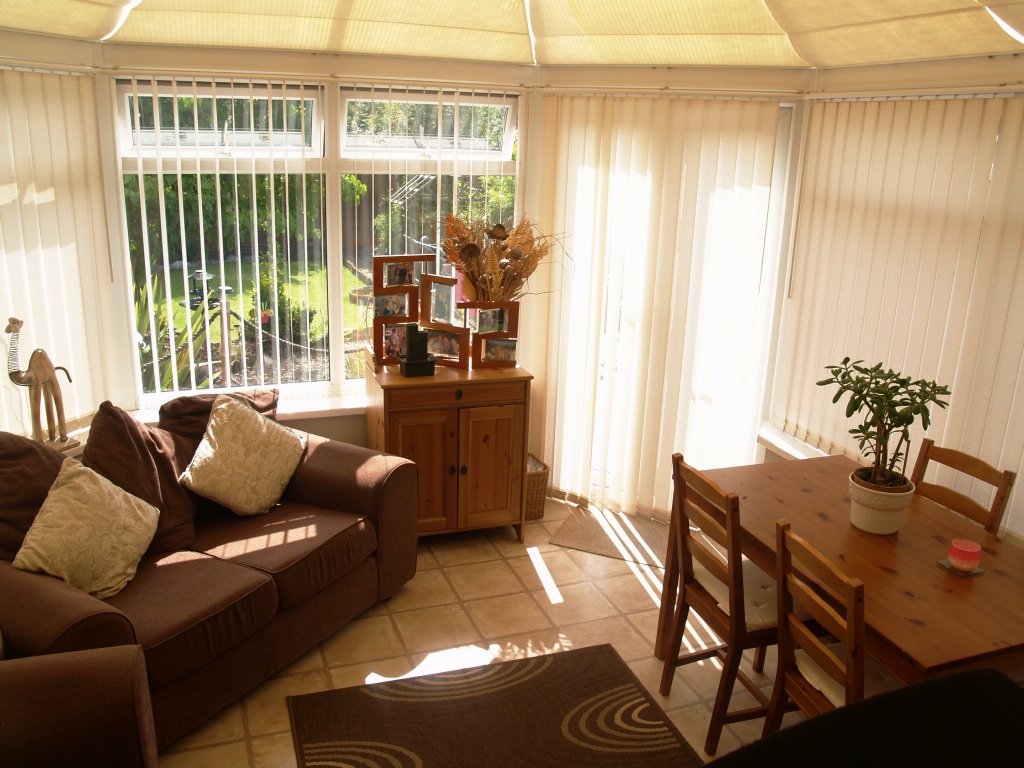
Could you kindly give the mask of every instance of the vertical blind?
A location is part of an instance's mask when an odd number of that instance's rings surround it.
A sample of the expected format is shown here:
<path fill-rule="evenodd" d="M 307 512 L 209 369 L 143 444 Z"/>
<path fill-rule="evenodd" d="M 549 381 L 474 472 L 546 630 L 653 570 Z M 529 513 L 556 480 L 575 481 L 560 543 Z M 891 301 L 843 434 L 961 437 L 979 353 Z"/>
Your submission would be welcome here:
<path fill-rule="evenodd" d="M 16 317 L 24 322 L 20 337 L 20 369 L 26 369 L 33 349 L 44 348 L 55 365 L 67 367 L 73 383 L 58 373 L 69 428 L 75 427 L 80 416 L 85 423 L 105 395 L 104 374 L 99 354 L 89 355 L 90 346 L 101 345 L 103 332 L 99 322 L 97 280 L 110 280 L 112 266 L 107 243 L 93 77 L 0 70 L 0 320 L 6 328 L 8 317 Z M 12 385 L 4 369 L 1 388 L 0 428 L 8 432 L 32 434 L 27 389 Z M 6 362 L 10 335 L 0 336 Z"/>
<path fill-rule="evenodd" d="M 926 100 L 812 103 L 791 284 L 784 310 L 772 419 L 777 427 L 828 452 L 859 456 L 856 440 L 847 432 L 857 421 L 845 419 L 845 401 L 832 405 L 833 391 L 814 386 L 824 375 L 824 366 L 847 357 L 882 363 L 915 378 L 935 379 L 952 388 L 949 410 L 934 409 L 929 435 L 938 445 L 964 451 L 1006 470 L 1024 471 L 1024 393 L 1019 391 L 1024 353 L 1024 147 L 1022 137 L 1023 98 L 957 98 Z M 945 468 L 929 469 L 933 476 L 988 506 L 991 488 Z M 1017 490 L 1004 525 L 1024 533 L 1024 496 Z M 908 466 L 912 466 L 922 434 L 918 427 Z"/>
<path fill-rule="evenodd" d="M 544 112 L 554 111 L 550 202 L 541 228 L 562 236 L 564 249 L 554 270 L 548 333 L 545 454 L 555 487 L 610 509 L 651 514 L 670 509 L 671 453 L 681 450 L 694 465 L 706 468 L 753 462 L 766 357 L 774 264 L 765 249 L 780 103 L 666 98 L 560 96 L 544 98 Z"/>

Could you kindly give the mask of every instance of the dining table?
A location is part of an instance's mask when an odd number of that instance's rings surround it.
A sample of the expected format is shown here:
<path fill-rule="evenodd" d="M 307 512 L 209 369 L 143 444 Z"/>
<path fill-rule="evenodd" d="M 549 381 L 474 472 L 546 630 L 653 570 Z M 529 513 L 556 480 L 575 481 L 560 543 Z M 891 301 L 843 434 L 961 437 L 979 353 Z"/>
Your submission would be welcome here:
<path fill-rule="evenodd" d="M 878 535 L 859 530 L 850 523 L 849 474 L 861 465 L 842 455 L 708 470 L 703 473 L 727 492 L 739 495 L 742 552 L 768 573 L 776 575 L 776 522 L 782 519 L 848 576 L 864 582 L 866 651 L 900 681 L 910 683 L 974 667 L 993 667 L 1008 672 L 1024 669 L 1024 551 L 947 508 L 914 494 L 896 534 Z M 971 539 L 982 545 L 981 575 L 964 578 L 940 566 L 953 539 Z"/>

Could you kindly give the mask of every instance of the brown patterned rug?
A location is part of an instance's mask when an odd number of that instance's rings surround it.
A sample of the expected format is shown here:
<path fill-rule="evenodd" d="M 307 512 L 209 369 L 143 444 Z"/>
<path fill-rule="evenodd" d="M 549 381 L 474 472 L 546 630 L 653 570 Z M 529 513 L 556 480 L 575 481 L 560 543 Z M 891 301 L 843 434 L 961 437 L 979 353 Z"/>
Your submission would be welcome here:
<path fill-rule="evenodd" d="M 480 667 L 288 698 L 298 768 L 329 765 L 392 768 L 424 768 L 463 766 L 611 766 L 692 768 L 704 764 L 610 645 L 604 645 Z"/>

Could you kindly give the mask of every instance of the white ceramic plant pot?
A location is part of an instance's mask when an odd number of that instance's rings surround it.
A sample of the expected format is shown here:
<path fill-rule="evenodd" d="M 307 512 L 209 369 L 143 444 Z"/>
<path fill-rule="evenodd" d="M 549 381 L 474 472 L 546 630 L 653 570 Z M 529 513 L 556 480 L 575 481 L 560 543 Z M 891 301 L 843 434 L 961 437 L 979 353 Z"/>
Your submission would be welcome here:
<path fill-rule="evenodd" d="M 869 533 L 884 535 L 895 533 L 899 529 L 904 511 L 911 499 L 915 486 L 908 479 L 907 490 L 895 491 L 868 485 L 858 480 L 852 472 L 849 478 L 849 488 L 851 500 L 851 523 L 859 529 Z"/>

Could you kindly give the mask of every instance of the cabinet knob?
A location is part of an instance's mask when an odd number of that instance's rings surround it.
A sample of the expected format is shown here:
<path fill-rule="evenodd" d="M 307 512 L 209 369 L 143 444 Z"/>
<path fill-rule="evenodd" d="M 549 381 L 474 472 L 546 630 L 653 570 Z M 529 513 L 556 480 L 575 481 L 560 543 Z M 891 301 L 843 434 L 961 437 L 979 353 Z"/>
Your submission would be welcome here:
<path fill-rule="evenodd" d="M 452 466 L 449 466 L 448 471 L 449 475 L 454 475 L 456 472 L 456 468 L 454 465 L 450 465 Z"/>
<path fill-rule="evenodd" d="M 467 469 L 467 468 L 464 464 L 460 469 L 460 474 L 462 475 L 466 475 L 468 470 Z"/>
<path fill-rule="evenodd" d="M 462 399 L 463 395 L 463 391 L 461 389 L 457 389 L 455 395 L 456 399 Z"/>

